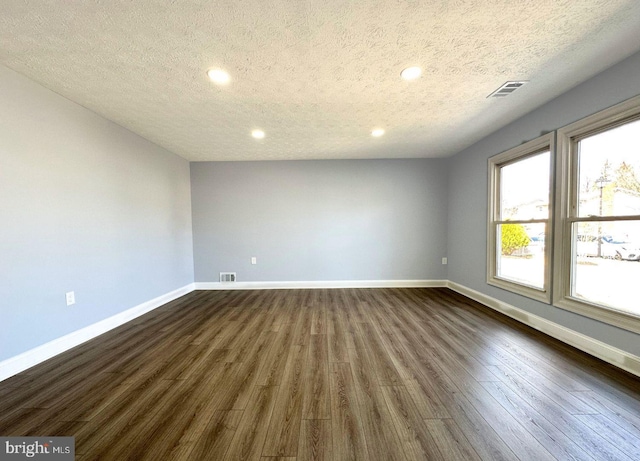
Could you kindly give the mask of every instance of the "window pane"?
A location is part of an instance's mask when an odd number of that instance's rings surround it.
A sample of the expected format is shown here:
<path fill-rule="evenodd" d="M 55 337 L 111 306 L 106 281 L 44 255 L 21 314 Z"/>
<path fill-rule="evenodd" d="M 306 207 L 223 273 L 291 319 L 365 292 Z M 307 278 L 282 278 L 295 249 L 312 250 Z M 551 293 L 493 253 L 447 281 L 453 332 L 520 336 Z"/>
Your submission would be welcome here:
<path fill-rule="evenodd" d="M 501 278 L 541 289 L 544 289 L 545 255 L 546 225 L 542 223 L 526 224 L 506 224 L 498 225 L 497 234 L 497 276 Z"/>
<path fill-rule="evenodd" d="M 573 256 L 572 261 L 572 286 L 571 295 L 591 302 L 640 315 L 640 305 L 635 287 L 640 279 L 640 221 L 617 221 L 615 222 L 599 222 L 579 223 L 573 224 L 572 237 Z"/>
<path fill-rule="evenodd" d="M 547 219 L 549 215 L 550 162 L 550 152 L 547 151 L 504 166 L 500 168 L 500 220 L 516 220 Z"/>
<path fill-rule="evenodd" d="M 640 215 L 640 121 L 635 121 L 579 141 L 578 146 L 579 184 L 579 191 L 578 216 L 582 217 L 593 216 L 617 216 Z"/>

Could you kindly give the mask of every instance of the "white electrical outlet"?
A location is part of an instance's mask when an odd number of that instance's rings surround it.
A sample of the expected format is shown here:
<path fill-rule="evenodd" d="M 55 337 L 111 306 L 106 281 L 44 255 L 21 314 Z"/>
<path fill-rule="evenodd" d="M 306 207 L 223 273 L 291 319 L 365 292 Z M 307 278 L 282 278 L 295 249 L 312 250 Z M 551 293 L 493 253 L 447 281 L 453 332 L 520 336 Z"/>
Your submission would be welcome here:
<path fill-rule="evenodd" d="M 69 306 L 75 304 L 75 295 L 74 291 L 72 291 L 66 293 L 66 302 L 67 306 Z"/>
<path fill-rule="evenodd" d="M 252 265 L 256 265 L 257 263 L 257 258 L 255 257 L 251 257 L 251 263 Z"/>
<path fill-rule="evenodd" d="M 448 260 L 447 257 L 443 257 L 442 260 L 442 265 L 446 265 L 448 264 Z"/>

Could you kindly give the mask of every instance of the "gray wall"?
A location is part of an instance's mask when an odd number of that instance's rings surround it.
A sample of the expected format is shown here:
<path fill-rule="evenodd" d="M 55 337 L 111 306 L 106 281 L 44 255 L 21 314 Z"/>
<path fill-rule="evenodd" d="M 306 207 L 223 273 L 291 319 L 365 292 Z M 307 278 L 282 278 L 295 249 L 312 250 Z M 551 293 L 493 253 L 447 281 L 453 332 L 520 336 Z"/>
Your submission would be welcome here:
<path fill-rule="evenodd" d="M 446 279 L 446 266 L 441 265 L 441 258 L 446 255 L 446 191 L 446 160 L 418 159 L 414 160 L 352 160 L 257 162 L 204 162 L 191 164 L 195 276 L 196 282 L 217 282 L 221 271 L 237 272 L 239 281 L 322 281 L 347 280 Z M 250 265 L 252 255 L 258 258 L 258 265 Z"/>
<path fill-rule="evenodd" d="M 634 354 L 640 355 L 640 335 L 635 334 L 487 285 L 485 276 L 487 225 L 487 158 L 538 136 L 561 127 L 634 96 L 640 94 L 640 54 L 636 54 L 477 143 L 450 159 L 448 200 L 449 220 L 448 227 L 449 279 L 545 318 Z"/>
<path fill-rule="evenodd" d="M 8 358 L 190 283 L 193 279 L 189 169 L 188 162 L 174 155 L 0 65 L 0 229 L 0 360 Z M 73 290 L 76 294 L 77 305 L 66 307 L 65 292 Z"/>

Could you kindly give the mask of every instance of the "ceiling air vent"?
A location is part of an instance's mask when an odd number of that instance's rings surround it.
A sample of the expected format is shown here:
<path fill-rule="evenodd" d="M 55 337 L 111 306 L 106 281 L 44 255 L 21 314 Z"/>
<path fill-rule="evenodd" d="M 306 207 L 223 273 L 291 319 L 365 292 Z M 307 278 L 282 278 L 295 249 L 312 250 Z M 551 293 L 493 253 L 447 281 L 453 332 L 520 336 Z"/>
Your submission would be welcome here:
<path fill-rule="evenodd" d="M 496 98 L 500 98 L 505 97 L 509 95 L 527 83 L 527 81 L 508 81 L 496 90 L 486 97 L 488 98 L 492 97 Z"/>
<path fill-rule="evenodd" d="M 220 275 L 220 282 L 226 283 L 231 282 L 235 282 L 236 280 L 236 273 L 234 272 L 221 272 Z"/>

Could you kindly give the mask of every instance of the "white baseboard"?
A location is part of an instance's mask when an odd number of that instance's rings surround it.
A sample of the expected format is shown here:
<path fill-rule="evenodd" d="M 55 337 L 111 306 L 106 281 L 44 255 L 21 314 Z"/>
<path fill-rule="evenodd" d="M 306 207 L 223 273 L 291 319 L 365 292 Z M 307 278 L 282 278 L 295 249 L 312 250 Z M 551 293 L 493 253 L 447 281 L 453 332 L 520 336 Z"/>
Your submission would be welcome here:
<path fill-rule="evenodd" d="M 246 290 L 269 289 L 309 289 L 332 288 L 397 288 L 420 287 L 447 287 L 447 280 L 347 280 L 343 281 L 296 281 L 272 282 L 195 282 L 195 290 Z"/>
<path fill-rule="evenodd" d="M 0 381 L 4 380 L 33 366 L 98 336 L 146 313 L 186 294 L 194 290 L 194 284 L 190 284 L 140 304 L 134 307 L 108 318 L 68 334 L 25 352 L 0 362 Z"/>
<path fill-rule="evenodd" d="M 640 376 L 640 357 L 634 355 L 585 335 L 572 330 L 492 297 L 454 282 L 449 281 L 447 286 L 451 289 L 486 306 L 574 347 L 637 376 Z"/>

